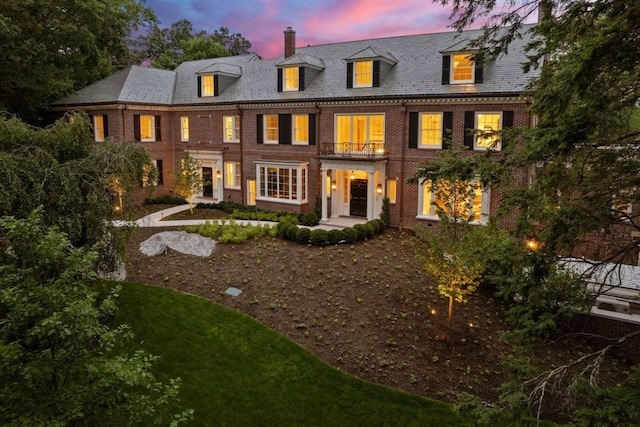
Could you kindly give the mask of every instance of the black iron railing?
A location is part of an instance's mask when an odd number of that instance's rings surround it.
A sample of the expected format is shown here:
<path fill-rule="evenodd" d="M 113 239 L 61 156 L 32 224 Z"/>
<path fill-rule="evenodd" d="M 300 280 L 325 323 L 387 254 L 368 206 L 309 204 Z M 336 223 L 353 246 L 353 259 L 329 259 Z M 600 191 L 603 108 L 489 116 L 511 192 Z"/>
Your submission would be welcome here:
<path fill-rule="evenodd" d="M 384 142 L 378 142 L 355 143 L 349 142 L 340 143 L 332 142 L 325 142 L 321 144 L 321 155 L 352 158 L 367 158 L 386 157 L 387 153 L 385 149 Z"/>

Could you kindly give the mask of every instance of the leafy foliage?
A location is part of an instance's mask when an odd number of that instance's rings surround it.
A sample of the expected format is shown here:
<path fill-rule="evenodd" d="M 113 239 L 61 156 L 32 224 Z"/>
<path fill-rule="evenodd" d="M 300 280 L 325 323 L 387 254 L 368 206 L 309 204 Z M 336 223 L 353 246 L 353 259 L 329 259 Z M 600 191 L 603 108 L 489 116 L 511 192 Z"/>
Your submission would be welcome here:
<path fill-rule="evenodd" d="M 189 152 L 185 152 L 180 164 L 180 168 L 174 174 L 174 192 L 189 202 L 191 214 L 193 212 L 193 200 L 198 193 L 202 191 L 203 184 L 200 172 L 200 162 L 192 156 Z"/>
<path fill-rule="evenodd" d="M 116 312 L 117 290 L 100 301 L 93 287 L 98 256 L 95 251 L 75 248 L 63 233 L 45 225 L 40 209 L 25 219 L 2 217 L 0 221 L 0 422 L 4 425 L 156 425 L 169 422 L 171 418 L 166 411 L 176 398 L 178 390 L 177 379 L 163 385 L 155 379 L 151 371 L 154 357 L 139 351 L 131 355 L 122 354 L 119 349 L 122 340 L 133 337 L 127 326 L 109 329 L 107 322 Z M 175 422 L 189 419 L 191 410 L 174 417 Z"/>

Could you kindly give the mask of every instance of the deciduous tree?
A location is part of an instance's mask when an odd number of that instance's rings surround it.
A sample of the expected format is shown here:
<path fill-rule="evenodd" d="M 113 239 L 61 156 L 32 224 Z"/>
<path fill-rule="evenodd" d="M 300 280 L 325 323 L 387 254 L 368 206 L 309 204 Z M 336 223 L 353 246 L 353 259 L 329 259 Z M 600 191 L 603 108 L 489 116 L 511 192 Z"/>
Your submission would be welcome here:
<path fill-rule="evenodd" d="M 201 165 L 199 161 L 193 157 L 186 151 L 182 160 L 181 158 L 180 168 L 174 173 L 174 191 L 179 195 L 185 198 L 189 202 L 191 214 L 193 214 L 193 201 L 196 195 L 202 191 L 203 185 L 201 173 Z"/>

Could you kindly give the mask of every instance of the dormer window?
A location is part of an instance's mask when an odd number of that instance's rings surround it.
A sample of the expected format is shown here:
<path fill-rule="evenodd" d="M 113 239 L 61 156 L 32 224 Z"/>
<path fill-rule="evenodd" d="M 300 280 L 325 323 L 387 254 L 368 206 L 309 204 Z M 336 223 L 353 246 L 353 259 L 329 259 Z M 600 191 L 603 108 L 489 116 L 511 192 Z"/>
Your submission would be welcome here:
<path fill-rule="evenodd" d="M 198 97 L 204 97 L 217 96 L 218 94 L 217 86 L 218 80 L 218 76 L 213 74 L 204 74 L 198 76 Z"/>
<path fill-rule="evenodd" d="M 465 52 L 447 54 L 443 55 L 442 74 L 442 84 L 475 84 L 483 82 L 483 68 L 481 63 L 475 58 L 473 53 Z"/>
<path fill-rule="evenodd" d="M 373 61 L 369 60 L 363 61 L 355 61 L 354 63 L 353 88 L 362 87 L 372 87 L 373 83 Z"/>
<path fill-rule="evenodd" d="M 299 91 L 299 67 L 285 67 L 283 70 L 283 91 Z"/>

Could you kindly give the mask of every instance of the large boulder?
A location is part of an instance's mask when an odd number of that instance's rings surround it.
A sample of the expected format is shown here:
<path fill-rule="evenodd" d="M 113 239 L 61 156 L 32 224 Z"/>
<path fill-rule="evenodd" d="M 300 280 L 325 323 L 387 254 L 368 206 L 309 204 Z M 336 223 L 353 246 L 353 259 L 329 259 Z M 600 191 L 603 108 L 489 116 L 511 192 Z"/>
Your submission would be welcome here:
<path fill-rule="evenodd" d="M 142 253 L 148 256 L 156 256 L 166 253 L 167 248 L 186 254 L 204 257 L 210 256 L 214 248 L 216 243 L 213 239 L 205 237 L 195 233 L 189 233 L 182 231 L 167 231 L 155 234 L 148 239 L 141 243 L 139 248 Z"/>

